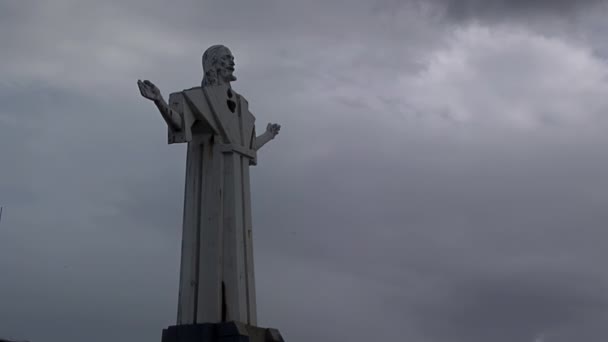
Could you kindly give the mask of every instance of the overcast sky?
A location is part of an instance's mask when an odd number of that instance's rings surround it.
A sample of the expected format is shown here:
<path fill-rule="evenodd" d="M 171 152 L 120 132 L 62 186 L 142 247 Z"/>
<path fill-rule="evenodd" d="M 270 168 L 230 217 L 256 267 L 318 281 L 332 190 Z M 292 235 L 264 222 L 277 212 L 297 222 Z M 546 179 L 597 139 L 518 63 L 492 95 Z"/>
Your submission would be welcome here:
<path fill-rule="evenodd" d="M 232 49 L 237 64 L 235 89 L 247 97 L 259 126 L 272 121 L 282 124 L 281 134 L 260 152 L 258 165 L 251 170 L 259 325 L 279 328 L 287 341 L 528 342 L 605 342 L 608 338 L 608 134 L 608 7 L 598 0 L 408 0 L 297 0 L 215 1 L 185 0 L 0 0 L 0 205 L 5 207 L 0 227 L 0 337 L 43 342 L 159 341 L 162 328 L 175 323 L 176 314 L 185 157 L 185 145 L 166 145 L 166 126 L 153 105 L 139 96 L 136 79 L 152 79 L 165 94 L 199 85 L 202 76 L 200 58 L 207 46 L 220 43 Z"/>

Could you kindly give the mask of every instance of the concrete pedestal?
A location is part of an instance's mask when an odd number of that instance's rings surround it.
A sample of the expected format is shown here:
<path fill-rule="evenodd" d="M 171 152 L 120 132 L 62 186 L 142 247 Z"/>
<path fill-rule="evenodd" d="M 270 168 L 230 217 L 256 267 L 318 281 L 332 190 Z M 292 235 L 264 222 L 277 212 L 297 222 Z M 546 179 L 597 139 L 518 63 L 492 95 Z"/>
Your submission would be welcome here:
<path fill-rule="evenodd" d="M 261 328 L 232 321 L 234 322 L 218 323 L 192 324 L 171 326 L 163 330 L 162 337 L 162 342 L 285 342 L 278 330 L 269 328 Z"/>

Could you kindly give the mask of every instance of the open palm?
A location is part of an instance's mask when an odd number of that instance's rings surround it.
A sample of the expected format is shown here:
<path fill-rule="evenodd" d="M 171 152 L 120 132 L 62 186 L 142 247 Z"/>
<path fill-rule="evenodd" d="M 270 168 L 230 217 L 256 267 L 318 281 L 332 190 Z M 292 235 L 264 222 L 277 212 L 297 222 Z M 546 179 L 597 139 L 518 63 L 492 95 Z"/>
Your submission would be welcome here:
<path fill-rule="evenodd" d="M 280 125 L 276 124 L 269 123 L 267 126 L 266 131 L 270 133 L 273 138 L 278 134 L 281 127 Z"/>
<path fill-rule="evenodd" d="M 153 101 L 158 101 L 162 99 L 160 91 L 153 83 L 148 80 L 143 81 L 139 80 L 138 80 L 137 84 L 138 84 L 139 89 L 142 96 Z"/>

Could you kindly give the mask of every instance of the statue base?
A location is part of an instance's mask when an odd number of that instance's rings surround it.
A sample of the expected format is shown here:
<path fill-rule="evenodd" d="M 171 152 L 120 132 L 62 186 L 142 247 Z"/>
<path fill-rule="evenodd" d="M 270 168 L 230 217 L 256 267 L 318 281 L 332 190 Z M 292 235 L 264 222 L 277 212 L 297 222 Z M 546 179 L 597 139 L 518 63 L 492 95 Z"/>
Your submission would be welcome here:
<path fill-rule="evenodd" d="M 238 322 L 234 321 L 222 323 L 212 323 L 194 324 L 170 326 L 162 331 L 162 342 L 285 342 L 278 330 L 269 328 L 264 328 L 253 326 Z"/>

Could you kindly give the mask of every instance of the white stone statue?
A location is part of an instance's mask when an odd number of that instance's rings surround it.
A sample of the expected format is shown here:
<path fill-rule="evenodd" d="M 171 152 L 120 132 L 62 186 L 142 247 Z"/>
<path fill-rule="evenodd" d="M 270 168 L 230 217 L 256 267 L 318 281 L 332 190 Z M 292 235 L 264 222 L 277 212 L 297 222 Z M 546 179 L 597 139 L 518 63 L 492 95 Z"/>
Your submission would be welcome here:
<path fill-rule="evenodd" d="M 257 151 L 279 133 L 280 125 L 268 124 L 265 134 L 255 137 L 255 118 L 249 110 L 247 100 L 232 89 L 231 83 L 237 79 L 233 74 L 235 65 L 233 55 L 227 47 L 215 44 L 205 51 L 202 58 L 204 75 L 201 87 L 197 87 L 178 92 L 172 93 L 167 104 L 157 87 L 149 81 L 137 81 L 142 96 L 153 101 L 168 125 L 168 143 L 188 143 L 185 188 L 179 298 L 177 324 L 210 323 L 237 321 L 256 326 L 256 310 L 250 193 L 249 166 L 256 164 Z"/>

